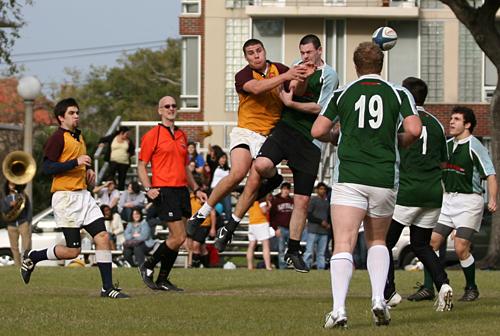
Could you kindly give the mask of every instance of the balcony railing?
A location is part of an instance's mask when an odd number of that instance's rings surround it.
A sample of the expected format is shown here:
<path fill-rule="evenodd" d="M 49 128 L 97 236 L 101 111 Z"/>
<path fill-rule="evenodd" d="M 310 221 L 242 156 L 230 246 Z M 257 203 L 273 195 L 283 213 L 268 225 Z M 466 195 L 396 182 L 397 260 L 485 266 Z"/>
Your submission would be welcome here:
<path fill-rule="evenodd" d="M 245 0 L 241 1 L 233 0 L 232 3 L 236 3 L 239 2 L 240 8 L 242 5 L 255 6 L 283 7 L 298 6 L 334 6 L 357 7 L 414 7 L 418 5 L 418 0 Z"/>

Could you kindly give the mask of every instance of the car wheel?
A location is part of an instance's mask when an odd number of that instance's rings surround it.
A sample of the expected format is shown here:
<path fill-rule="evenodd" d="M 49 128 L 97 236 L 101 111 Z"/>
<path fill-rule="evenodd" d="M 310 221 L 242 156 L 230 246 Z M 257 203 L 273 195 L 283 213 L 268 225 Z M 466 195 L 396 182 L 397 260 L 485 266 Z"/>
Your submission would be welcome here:
<path fill-rule="evenodd" d="M 14 265 L 14 260 L 11 253 L 10 249 L 0 249 L 0 267 Z"/>

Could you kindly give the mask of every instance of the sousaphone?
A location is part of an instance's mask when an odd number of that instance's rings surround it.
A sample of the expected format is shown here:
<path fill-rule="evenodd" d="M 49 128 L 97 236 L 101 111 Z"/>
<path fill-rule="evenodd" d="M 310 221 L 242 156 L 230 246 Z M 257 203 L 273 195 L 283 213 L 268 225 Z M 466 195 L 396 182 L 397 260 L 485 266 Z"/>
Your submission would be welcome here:
<path fill-rule="evenodd" d="M 36 163 L 33 157 L 29 153 L 22 151 L 15 151 L 8 154 L 2 162 L 2 172 L 7 180 L 17 185 L 23 185 L 29 183 L 33 178 L 36 172 Z M 15 197 L 16 204 L 11 210 L 4 214 L 2 213 L 3 219 L 7 222 L 13 221 L 19 216 L 26 206 L 26 197 L 24 192 L 16 193 L 16 199 Z"/>

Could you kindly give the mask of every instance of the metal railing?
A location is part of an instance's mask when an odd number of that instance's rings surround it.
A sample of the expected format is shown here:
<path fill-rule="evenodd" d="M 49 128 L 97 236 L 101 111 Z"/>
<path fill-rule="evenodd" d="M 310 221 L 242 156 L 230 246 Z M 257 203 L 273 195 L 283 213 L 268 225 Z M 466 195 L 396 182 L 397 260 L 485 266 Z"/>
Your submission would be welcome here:
<path fill-rule="evenodd" d="M 252 0 L 245 0 L 244 3 L 249 6 L 283 7 L 298 6 L 334 6 L 357 7 L 400 7 L 413 7 L 418 6 L 418 0 Z M 241 8 L 243 5 L 242 1 L 233 1 L 234 8 Z"/>
<path fill-rule="evenodd" d="M 98 185 L 103 179 L 109 164 L 108 162 L 104 162 L 103 166 L 99 169 L 99 160 L 103 150 L 103 147 L 99 146 L 98 146 L 94 154 L 94 166 L 96 174 L 96 185 Z M 120 125 L 121 120 L 122 118 L 121 116 L 117 116 L 114 120 L 111 125 L 108 129 L 104 136 L 108 136 L 110 135 L 117 130 Z"/>
<path fill-rule="evenodd" d="M 149 129 L 157 125 L 158 121 L 122 121 L 117 117 L 109 129 L 106 135 L 110 134 L 120 126 L 126 126 L 130 128 L 131 132 L 130 136 L 135 146 L 135 155 L 132 161 L 131 166 L 132 170 L 137 168 L 138 156 L 140 149 L 141 136 Z M 175 125 L 184 128 L 190 127 L 209 128 L 213 128 L 214 132 L 218 128 L 222 128 L 223 139 L 221 143 L 217 143 L 224 151 L 229 152 L 229 137 L 230 131 L 238 124 L 234 121 L 176 121 Z M 321 162 L 317 181 L 322 181 L 329 184 L 331 181 L 335 147 L 329 144 L 323 146 Z M 96 173 L 98 177 L 98 182 L 102 181 L 105 171 L 107 162 L 100 168 L 99 161 L 102 152 L 102 148 L 98 148 L 94 155 Z M 285 165 L 279 164 L 278 171 L 286 177 L 290 178 L 291 174 L 282 171 L 287 168 Z M 208 147 L 198 146 L 198 153 L 206 154 L 208 151 Z"/>

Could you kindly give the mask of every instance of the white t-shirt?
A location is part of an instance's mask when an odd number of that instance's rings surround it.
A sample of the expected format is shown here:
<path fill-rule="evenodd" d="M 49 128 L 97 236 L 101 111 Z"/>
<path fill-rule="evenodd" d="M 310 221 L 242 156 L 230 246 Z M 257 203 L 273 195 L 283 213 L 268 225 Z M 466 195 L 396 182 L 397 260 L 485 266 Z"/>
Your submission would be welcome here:
<path fill-rule="evenodd" d="M 219 167 L 216 168 L 214 172 L 213 179 L 210 186 L 213 189 L 219 183 L 221 179 L 229 175 L 229 170 L 225 170 L 219 166 Z"/>

